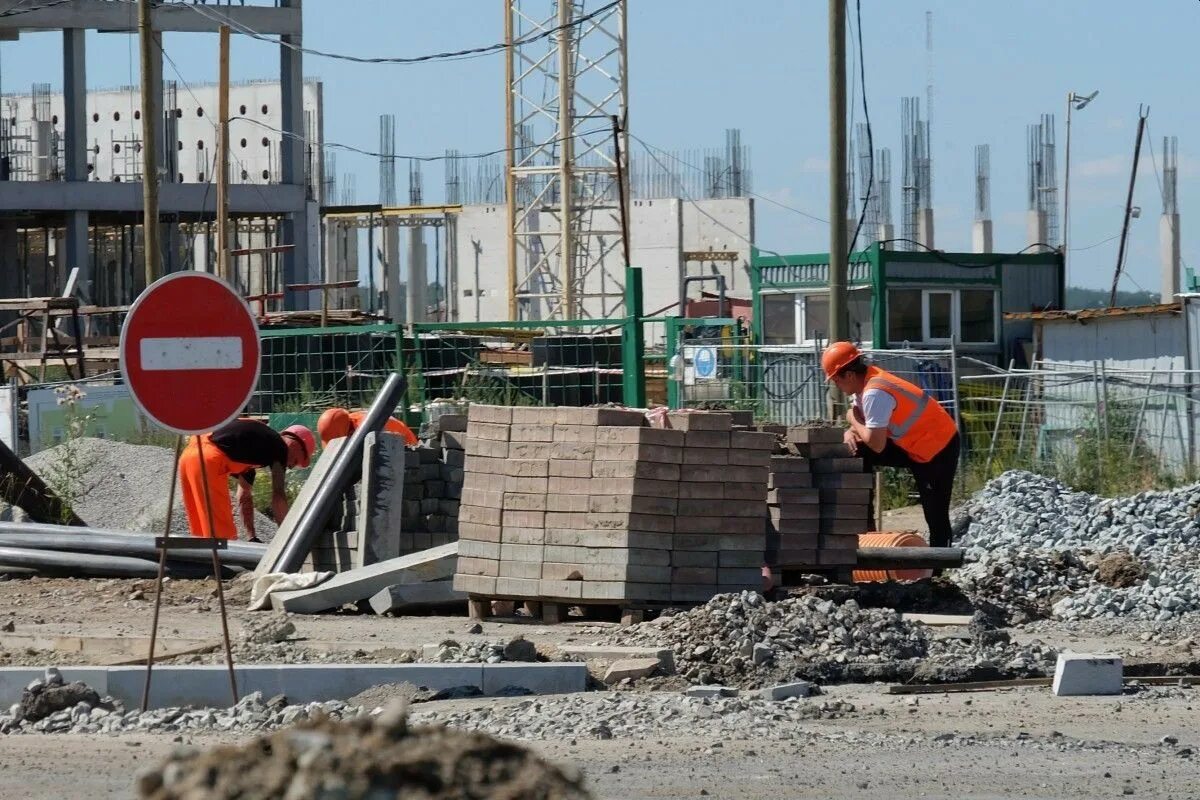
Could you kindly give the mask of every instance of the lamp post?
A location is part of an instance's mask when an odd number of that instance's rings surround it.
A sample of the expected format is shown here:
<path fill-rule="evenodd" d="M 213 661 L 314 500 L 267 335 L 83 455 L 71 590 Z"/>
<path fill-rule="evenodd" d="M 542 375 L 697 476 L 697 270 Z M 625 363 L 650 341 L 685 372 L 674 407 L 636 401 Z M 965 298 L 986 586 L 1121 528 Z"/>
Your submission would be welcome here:
<path fill-rule="evenodd" d="M 1064 189 L 1064 203 L 1061 247 L 1064 267 L 1064 282 L 1069 272 L 1067 268 L 1068 254 L 1069 208 L 1070 177 L 1071 123 L 1072 110 L 1082 110 L 1098 95 L 1099 89 L 1088 95 L 1081 95 L 1073 91 L 1069 92 L 1067 96 L 1065 170 Z"/>

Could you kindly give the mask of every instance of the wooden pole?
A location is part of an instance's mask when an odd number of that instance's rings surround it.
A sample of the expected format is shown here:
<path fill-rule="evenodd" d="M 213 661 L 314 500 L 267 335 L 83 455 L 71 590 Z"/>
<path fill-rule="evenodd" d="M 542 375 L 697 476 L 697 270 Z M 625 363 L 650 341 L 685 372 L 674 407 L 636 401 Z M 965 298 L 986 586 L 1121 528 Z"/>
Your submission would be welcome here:
<path fill-rule="evenodd" d="M 228 182 L 229 184 L 229 107 L 230 27 L 222 24 L 219 35 L 219 134 L 217 176 L 217 276 L 230 282 L 232 278 L 230 263 Z"/>
<path fill-rule="evenodd" d="M 161 258 L 159 216 L 157 145 L 155 134 L 161 99 L 155 96 L 154 88 L 156 84 L 152 77 L 153 48 L 154 44 L 150 5 L 150 0 L 138 0 L 138 25 L 140 49 L 140 59 L 143 179 L 143 244 L 145 264 L 145 281 L 148 286 L 161 276 Z"/>

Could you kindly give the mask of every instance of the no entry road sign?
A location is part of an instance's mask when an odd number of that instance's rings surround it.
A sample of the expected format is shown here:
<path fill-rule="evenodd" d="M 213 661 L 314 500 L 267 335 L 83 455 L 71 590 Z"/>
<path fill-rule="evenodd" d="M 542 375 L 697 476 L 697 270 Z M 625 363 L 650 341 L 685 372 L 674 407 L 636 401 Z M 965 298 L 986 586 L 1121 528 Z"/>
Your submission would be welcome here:
<path fill-rule="evenodd" d="M 185 435 L 209 432 L 236 418 L 251 397 L 259 377 L 260 347 L 257 324 L 246 302 L 227 283 L 206 272 L 186 271 L 168 275 L 149 286 L 133 303 L 121 331 L 119 364 L 135 403 L 148 417 L 166 429 Z"/>

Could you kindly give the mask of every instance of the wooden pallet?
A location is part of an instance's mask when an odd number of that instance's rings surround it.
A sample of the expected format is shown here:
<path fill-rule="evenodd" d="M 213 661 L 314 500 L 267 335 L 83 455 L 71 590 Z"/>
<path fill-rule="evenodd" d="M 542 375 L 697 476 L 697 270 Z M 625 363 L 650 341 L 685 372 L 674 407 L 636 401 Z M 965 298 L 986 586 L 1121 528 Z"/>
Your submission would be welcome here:
<path fill-rule="evenodd" d="M 509 596 L 490 596 L 468 595 L 469 619 L 480 621 L 494 617 L 512 615 L 493 613 L 493 603 L 510 603 L 523 606 L 527 614 L 534 619 L 541 619 L 544 624 L 556 624 L 568 621 L 570 609 L 577 608 L 583 613 L 573 619 L 599 621 L 618 621 L 624 626 L 638 623 L 653 617 L 666 608 L 692 607 L 695 603 L 655 603 L 627 601 L 582 601 L 578 599 L 544 598 L 529 598 Z"/>

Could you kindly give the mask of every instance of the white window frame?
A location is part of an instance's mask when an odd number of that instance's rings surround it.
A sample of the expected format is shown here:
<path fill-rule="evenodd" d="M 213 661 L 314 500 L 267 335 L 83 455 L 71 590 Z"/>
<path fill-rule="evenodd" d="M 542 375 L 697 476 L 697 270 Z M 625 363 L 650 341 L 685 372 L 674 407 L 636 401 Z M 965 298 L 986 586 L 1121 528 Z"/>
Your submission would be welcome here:
<path fill-rule="evenodd" d="M 959 322 L 959 300 L 958 289 L 942 289 L 922 289 L 922 343 L 951 343 L 953 337 L 958 335 L 960 331 Z M 932 336 L 931 303 L 932 295 L 949 295 L 949 300 L 951 337 L 936 337 Z"/>
<path fill-rule="evenodd" d="M 953 339 L 941 337 L 936 338 L 931 335 L 930 299 L 933 294 L 951 294 L 951 331 L 955 342 L 966 347 L 987 347 L 999 345 L 1001 335 L 1000 289 L 994 286 L 942 287 L 931 288 L 923 287 L 893 286 L 888 291 L 921 290 L 921 341 L 915 344 L 950 344 Z M 961 329 L 961 303 L 963 291 L 991 291 L 993 298 L 993 327 L 991 340 L 986 342 L 964 342 Z M 890 328 L 890 319 L 885 321 L 885 328 Z M 890 342 L 897 345 L 901 342 Z"/>

